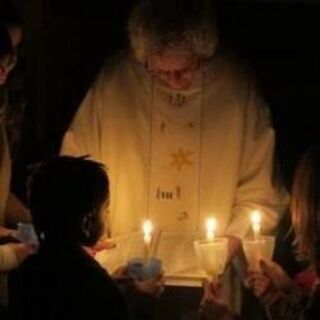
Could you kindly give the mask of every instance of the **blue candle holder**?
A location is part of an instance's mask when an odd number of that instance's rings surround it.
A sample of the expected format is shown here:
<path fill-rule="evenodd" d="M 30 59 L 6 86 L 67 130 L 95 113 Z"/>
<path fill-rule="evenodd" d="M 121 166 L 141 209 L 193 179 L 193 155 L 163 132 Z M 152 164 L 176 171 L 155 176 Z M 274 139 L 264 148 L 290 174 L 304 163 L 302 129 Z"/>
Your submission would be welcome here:
<path fill-rule="evenodd" d="M 146 262 L 144 259 L 140 258 L 134 258 L 129 260 L 127 264 L 128 272 L 129 275 L 138 280 L 145 280 L 154 278 L 158 276 L 162 271 L 162 262 L 160 259 L 154 258 L 148 259 Z"/>

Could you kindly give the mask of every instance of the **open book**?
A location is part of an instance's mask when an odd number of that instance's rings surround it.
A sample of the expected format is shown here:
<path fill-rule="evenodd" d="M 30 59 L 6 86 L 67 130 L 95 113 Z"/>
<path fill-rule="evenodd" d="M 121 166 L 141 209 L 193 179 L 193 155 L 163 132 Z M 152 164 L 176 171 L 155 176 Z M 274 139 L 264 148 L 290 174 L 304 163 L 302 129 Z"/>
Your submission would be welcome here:
<path fill-rule="evenodd" d="M 166 285 L 185 286 L 189 286 L 196 287 L 201 286 L 202 281 L 206 274 L 197 266 L 197 260 L 194 248 L 194 241 L 200 238 L 198 234 L 194 233 L 184 233 L 157 231 L 154 234 L 150 250 L 151 257 L 160 259 L 165 273 L 165 279 Z M 130 259 L 139 257 L 143 257 L 144 251 L 144 244 L 141 232 L 137 232 L 110 239 L 116 244 L 115 248 L 101 251 L 97 254 L 96 258 L 104 268 L 106 268 L 110 274 L 118 268 L 127 264 Z"/>

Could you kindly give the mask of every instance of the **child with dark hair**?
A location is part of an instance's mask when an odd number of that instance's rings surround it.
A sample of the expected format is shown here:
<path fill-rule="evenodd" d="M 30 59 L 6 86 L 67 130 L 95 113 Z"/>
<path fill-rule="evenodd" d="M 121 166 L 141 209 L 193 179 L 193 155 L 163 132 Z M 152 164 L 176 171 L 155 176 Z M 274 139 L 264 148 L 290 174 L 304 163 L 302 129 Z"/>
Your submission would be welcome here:
<path fill-rule="evenodd" d="M 40 247 L 38 253 L 27 259 L 16 273 L 10 297 L 10 313 L 13 319 L 50 319 L 54 320 L 79 319 L 97 319 L 105 315 L 106 319 L 128 319 L 127 307 L 122 293 L 107 273 L 90 255 L 85 246 L 94 246 L 104 231 L 103 214 L 109 198 L 109 182 L 104 169 L 99 163 L 84 158 L 66 157 L 53 159 L 35 168 L 29 180 L 28 189 L 29 204 L 35 229 L 39 239 Z"/>

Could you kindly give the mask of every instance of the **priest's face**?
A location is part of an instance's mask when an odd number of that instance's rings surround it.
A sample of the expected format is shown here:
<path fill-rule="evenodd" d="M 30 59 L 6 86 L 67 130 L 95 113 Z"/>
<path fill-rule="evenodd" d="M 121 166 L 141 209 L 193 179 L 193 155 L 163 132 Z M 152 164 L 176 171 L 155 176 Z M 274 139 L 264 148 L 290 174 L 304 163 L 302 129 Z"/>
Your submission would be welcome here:
<path fill-rule="evenodd" d="M 198 56 L 188 50 L 176 49 L 166 49 L 160 53 L 153 52 L 148 55 L 147 60 L 147 68 L 150 73 L 159 81 L 168 88 L 176 90 L 181 90 L 190 88 L 194 82 L 198 74 L 199 74 L 200 60 Z"/>

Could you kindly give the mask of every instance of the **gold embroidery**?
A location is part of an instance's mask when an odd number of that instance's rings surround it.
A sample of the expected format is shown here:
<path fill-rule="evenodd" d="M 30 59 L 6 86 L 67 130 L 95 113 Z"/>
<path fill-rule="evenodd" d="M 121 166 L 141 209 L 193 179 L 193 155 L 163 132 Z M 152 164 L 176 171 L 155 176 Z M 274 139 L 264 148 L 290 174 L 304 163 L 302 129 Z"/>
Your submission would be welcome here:
<path fill-rule="evenodd" d="M 171 157 L 173 158 L 171 164 L 172 166 L 177 168 L 178 171 L 182 171 L 181 170 L 184 165 L 189 166 L 190 166 L 194 163 L 193 162 L 190 158 L 193 154 L 195 152 L 187 150 L 185 151 L 180 148 L 179 149 L 177 152 L 171 153 Z"/>
<path fill-rule="evenodd" d="M 186 221 L 184 220 L 188 220 L 189 216 L 187 211 L 182 211 L 178 213 L 177 216 L 177 220 L 181 222 Z"/>
<path fill-rule="evenodd" d="M 195 126 L 196 125 L 192 122 L 188 122 L 187 125 L 188 128 L 193 129 Z"/>

